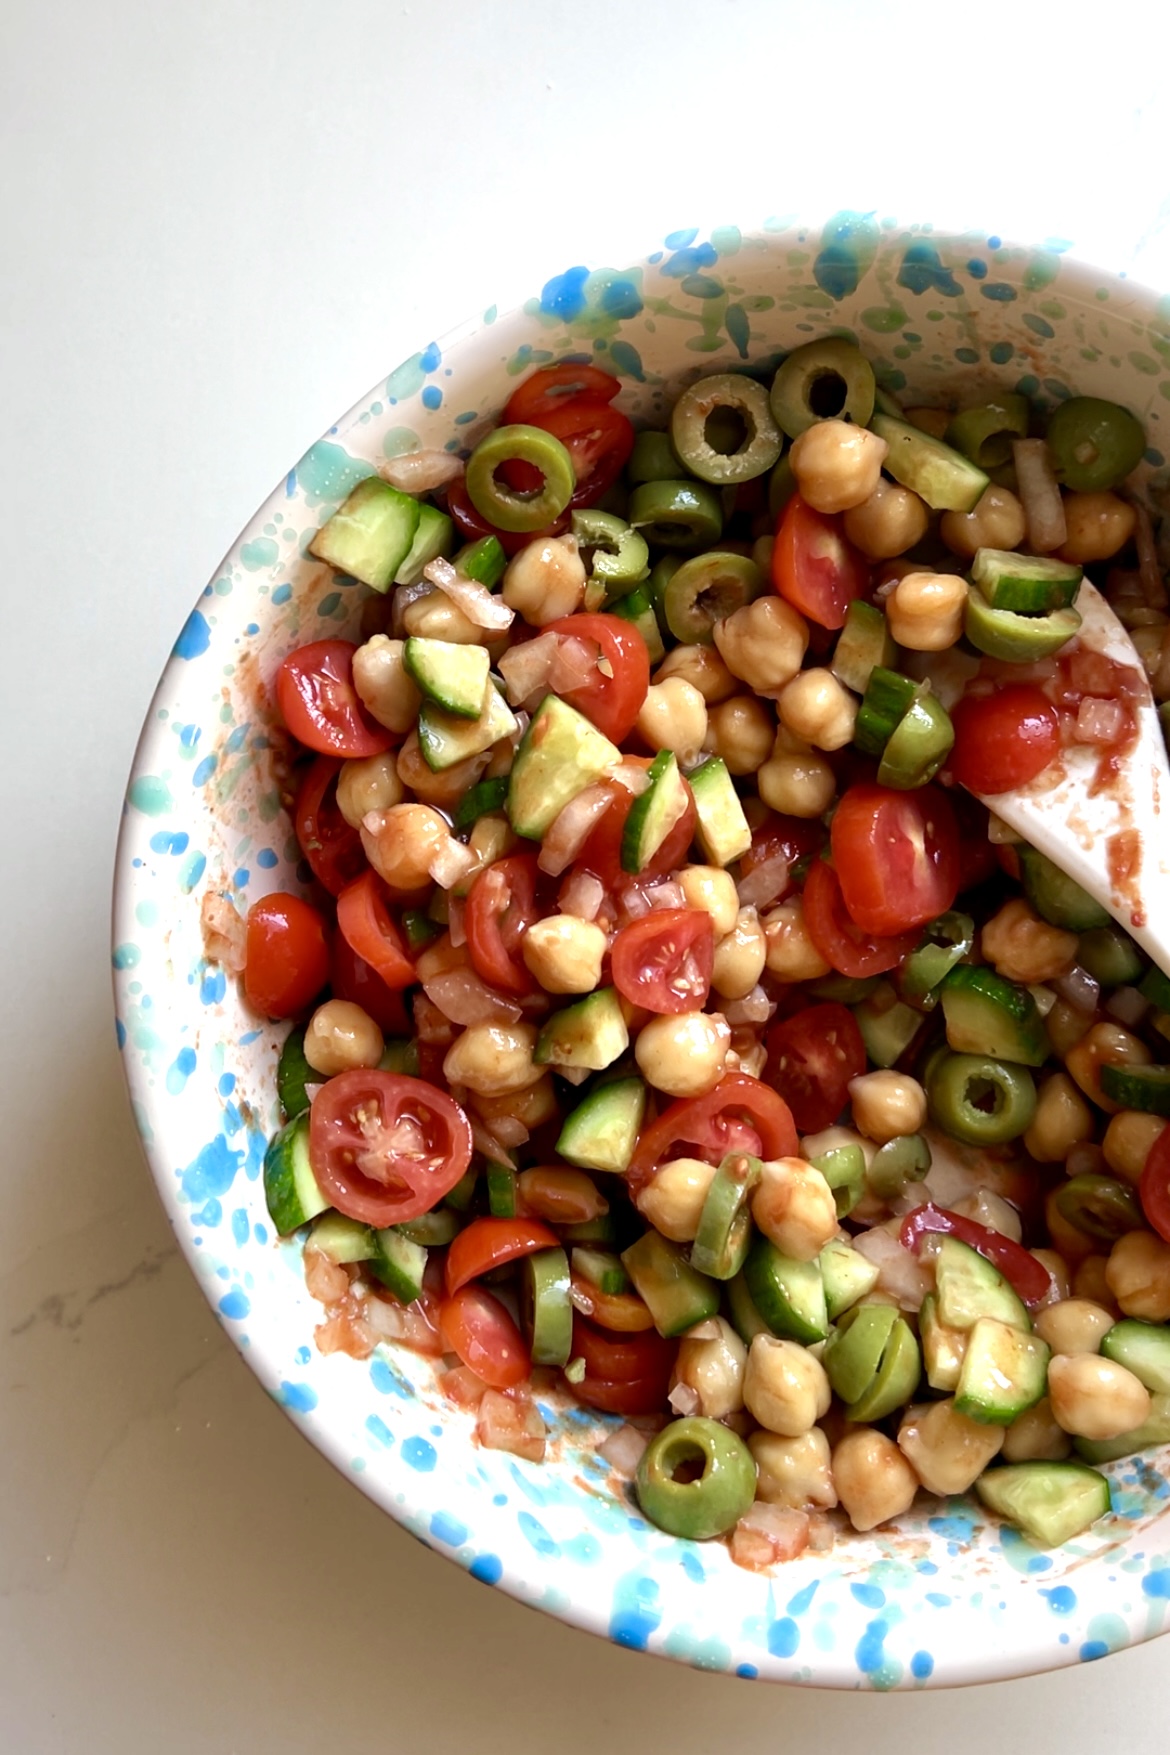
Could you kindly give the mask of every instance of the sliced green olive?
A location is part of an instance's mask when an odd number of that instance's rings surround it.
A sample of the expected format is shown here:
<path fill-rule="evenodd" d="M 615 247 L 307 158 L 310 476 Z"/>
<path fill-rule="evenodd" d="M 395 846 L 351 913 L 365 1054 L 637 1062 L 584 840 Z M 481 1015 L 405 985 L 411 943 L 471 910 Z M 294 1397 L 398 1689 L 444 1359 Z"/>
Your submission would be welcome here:
<path fill-rule="evenodd" d="M 752 1229 L 749 1201 L 762 1173 L 761 1161 L 752 1155 L 740 1152 L 730 1154 L 723 1159 L 708 1190 L 691 1250 L 692 1266 L 718 1280 L 730 1280 L 741 1270 L 747 1255 Z"/>
<path fill-rule="evenodd" d="M 631 486 L 658 480 L 677 480 L 686 473 L 667 432 L 648 430 L 637 434 L 631 454 L 626 466 L 626 476 Z"/>
<path fill-rule="evenodd" d="M 531 1356 L 534 1364 L 563 1367 L 570 1358 L 573 1312 L 570 1296 L 570 1272 L 565 1249 L 554 1247 L 535 1252 L 524 1258 L 521 1271 L 521 1295 L 525 1332 L 529 1336 Z"/>
<path fill-rule="evenodd" d="M 941 915 L 924 929 L 923 938 L 907 959 L 898 976 L 898 987 L 904 999 L 922 1004 L 952 969 L 967 956 L 973 946 L 975 929 L 972 917 L 961 912 L 952 910 Z"/>
<path fill-rule="evenodd" d="M 877 1372 L 867 1389 L 844 1409 L 846 1418 L 855 1422 L 873 1422 L 881 1420 L 910 1401 L 917 1387 L 921 1374 L 921 1355 L 918 1341 L 906 1320 L 899 1315 L 894 1323 Z"/>
<path fill-rule="evenodd" d="M 926 1071 L 926 1090 L 932 1118 L 941 1129 L 955 1139 L 977 1145 L 998 1145 L 1019 1137 L 1031 1123 L 1036 1109 L 1036 1092 L 1032 1075 L 1025 1066 L 984 1056 L 943 1051 L 931 1060 Z"/>
<path fill-rule="evenodd" d="M 744 1441 L 727 1427 L 712 1419 L 695 1416 L 674 1421 L 650 1441 L 637 1467 L 635 1485 L 639 1506 L 648 1519 L 669 1534 L 694 1540 L 710 1539 L 731 1530 L 752 1504 L 755 1495 L 756 1465 Z"/>
<path fill-rule="evenodd" d="M 797 491 L 797 482 L 788 455 L 784 454 L 778 461 L 771 472 L 768 485 L 768 508 L 771 518 L 777 519 Z"/>
<path fill-rule="evenodd" d="M 665 589 L 663 603 L 667 626 L 676 639 L 689 644 L 712 644 L 714 625 L 761 594 L 766 583 L 757 565 L 748 557 L 735 553 L 712 550 L 684 562 L 674 573 Z"/>
<path fill-rule="evenodd" d="M 1009 392 L 981 405 L 960 412 L 953 417 L 944 436 L 948 443 L 984 470 L 1000 466 L 1010 461 L 1012 438 L 1027 436 L 1029 423 L 1029 404 L 1024 396 Z"/>
<path fill-rule="evenodd" d="M 878 1371 L 883 1354 L 898 1319 L 898 1311 L 894 1306 L 885 1304 L 865 1304 L 848 1311 L 841 1319 L 826 1345 L 822 1361 L 834 1392 L 846 1403 L 856 1402 L 871 1384 Z"/>
<path fill-rule="evenodd" d="M 837 418 L 867 427 L 873 414 L 876 386 L 872 366 L 852 343 L 841 337 L 832 337 L 805 344 L 792 352 L 777 370 L 770 394 L 771 409 L 777 425 L 792 439 L 822 419 Z"/>
<path fill-rule="evenodd" d="M 640 531 L 650 545 L 685 550 L 716 542 L 722 533 L 723 515 L 721 496 L 709 485 L 696 481 L 658 479 L 640 484 L 631 493 L 629 503 L 629 523 Z"/>
<path fill-rule="evenodd" d="M 496 428 L 481 441 L 466 465 L 465 484 L 469 498 L 480 516 L 501 530 L 518 533 L 537 532 L 553 522 L 567 508 L 576 484 L 572 462 L 567 448 L 553 435 L 536 427 L 518 424 Z M 543 478 L 540 489 L 532 493 L 517 493 L 499 479 L 498 473 L 502 466 L 514 460 L 531 465 Z"/>
<path fill-rule="evenodd" d="M 1145 432 L 1138 420 L 1125 408 L 1107 400 L 1090 397 L 1073 397 L 1060 404 L 1049 418 L 1046 437 L 1057 479 L 1074 491 L 1108 490 L 1122 481 L 1140 463 L 1146 447 Z"/>
<path fill-rule="evenodd" d="M 1047 615 L 1029 615 L 993 608 L 975 585 L 968 587 L 963 630 L 972 645 L 989 656 L 1009 662 L 1028 663 L 1056 654 L 1078 631 L 1083 618 L 1075 608 L 1060 609 Z"/>
<path fill-rule="evenodd" d="M 810 1160 L 814 1168 L 820 1171 L 833 1193 L 839 1219 L 847 1216 L 858 1203 L 866 1190 L 866 1162 L 861 1146 L 851 1144 L 829 1149 Z"/>
<path fill-rule="evenodd" d="M 1131 1187 L 1115 1178 L 1095 1173 L 1086 1173 L 1073 1177 L 1058 1187 L 1055 1194 L 1055 1204 L 1062 1217 L 1083 1234 L 1110 1245 L 1129 1232 L 1143 1228 L 1145 1222 L 1139 1200 Z"/>
<path fill-rule="evenodd" d="M 920 1133 L 896 1137 L 879 1147 L 870 1163 L 866 1175 L 869 1188 L 880 1199 L 888 1201 L 900 1195 L 909 1184 L 923 1180 L 929 1172 L 932 1160 L 931 1149 L 925 1138 Z"/>
<path fill-rule="evenodd" d="M 642 581 L 648 574 L 648 544 L 643 536 L 615 514 L 594 508 L 573 512 L 571 520 L 571 529 L 582 550 L 590 551 L 590 577 L 602 581 L 611 597 L 624 595 Z"/>
<path fill-rule="evenodd" d="M 702 379 L 681 394 L 671 416 L 671 440 L 685 467 L 702 480 L 718 484 L 734 484 L 752 479 L 769 471 L 779 458 L 783 440 L 771 413 L 767 392 L 751 378 L 727 372 Z"/>

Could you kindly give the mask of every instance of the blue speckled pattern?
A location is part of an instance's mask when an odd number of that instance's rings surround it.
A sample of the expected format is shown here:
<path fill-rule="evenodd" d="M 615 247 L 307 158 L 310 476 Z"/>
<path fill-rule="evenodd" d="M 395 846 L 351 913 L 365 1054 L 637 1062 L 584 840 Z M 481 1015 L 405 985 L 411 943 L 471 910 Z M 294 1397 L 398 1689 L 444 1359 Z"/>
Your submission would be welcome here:
<path fill-rule="evenodd" d="M 830 330 L 856 337 L 890 390 L 924 396 L 1010 387 L 1049 404 L 1076 391 L 1120 398 L 1147 422 L 1146 472 L 1163 489 L 1170 406 L 1170 301 L 1075 263 L 1065 239 L 1017 248 L 982 230 L 950 235 L 868 214 L 840 213 L 819 228 L 779 215 L 754 228 L 676 229 L 641 261 L 564 268 L 518 310 L 482 316 L 414 353 L 300 460 L 248 526 L 185 622 L 145 724 L 126 801 L 118 858 L 114 951 L 117 1027 L 138 1126 L 170 1220 L 209 1303 L 260 1379 L 314 1442 L 412 1533 L 483 1581 L 623 1645 L 738 1675 L 880 1690 L 989 1680 L 1094 1659 L 1165 1630 L 1170 1621 L 1170 1454 L 1150 1454 L 1113 1465 L 1113 1516 L 1057 1554 L 1040 1554 L 967 1501 L 929 1502 L 894 1527 L 759 1575 L 736 1569 L 723 1546 L 686 1544 L 649 1527 L 595 1452 L 607 1421 L 578 1409 L 551 1409 L 551 1461 L 540 1467 L 473 1446 L 470 1416 L 446 1404 L 428 1361 L 383 1348 L 371 1362 L 317 1355 L 312 1338 L 320 1310 L 303 1289 L 298 1246 L 273 1239 L 259 1179 L 266 1137 L 278 1120 L 273 1070 L 283 1030 L 249 1014 L 232 982 L 204 960 L 199 907 L 210 890 L 247 904 L 304 876 L 275 773 L 269 684 L 279 660 L 298 643 L 355 630 L 363 590 L 306 555 L 307 541 L 350 489 L 384 460 L 421 447 L 470 448 L 493 421 L 516 380 L 532 366 L 568 358 L 593 360 L 623 378 L 621 404 L 637 421 L 657 425 L 683 385 L 714 369 L 768 369 L 787 348 Z"/>

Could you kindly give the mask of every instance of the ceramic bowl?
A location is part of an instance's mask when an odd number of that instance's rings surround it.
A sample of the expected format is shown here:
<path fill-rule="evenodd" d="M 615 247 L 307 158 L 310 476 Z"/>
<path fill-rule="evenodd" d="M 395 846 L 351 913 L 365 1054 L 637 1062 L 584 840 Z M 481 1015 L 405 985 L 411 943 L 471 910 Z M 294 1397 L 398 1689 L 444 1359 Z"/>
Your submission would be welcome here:
<path fill-rule="evenodd" d="M 1144 467 L 1154 488 L 1166 484 L 1170 426 L 1170 303 L 1076 262 L 1063 244 L 1017 247 L 981 231 L 955 235 L 842 213 L 818 227 L 773 219 L 753 230 L 674 231 L 641 259 L 568 266 L 514 310 L 486 309 L 441 343 L 426 340 L 289 471 L 203 590 L 179 636 L 143 729 L 127 796 L 117 863 L 114 958 L 118 1031 L 139 1131 L 169 1219 L 204 1293 L 265 1388 L 324 1453 L 409 1531 L 482 1581 L 619 1644 L 740 1676 L 884 1689 L 991 1680 L 1093 1659 L 1161 1632 L 1170 1622 L 1170 1450 L 1113 1465 L 1113 1515 L 1064 1550 L 1042 1554 L 966 1500 L 924 1502 L 898 1524 L 758 1576 L 733 1566 L 723 1545 L 680 1542 L 649 1526 L 595 1453 L 604 1417 L 549 1409 L 551 1461 L 539 1466 L 475 1447 L 469 1416 L 445 1403 L 428 1362 L 383 1348 L 368 1362 L 317 1354 L 312 1339 L 321 1308 L 304 1291 L 298 1245 L 274 1239 L 259 1175 L 266 1141 L 278 1120 L 273 1071 L 283 1029 L 250 1014 L 233 982 L 203 959 L 199 903 L 209 888 L 230 894 L 242 911 L 265 891 L 300 886 L 299 855 L 274 777 L 269 683 L 281 658 L 298 643 L 355 631 L 363 589 L 306 556 L 307 541 L 352 487 L 386 458 L 420 447 L 467 448 L 496 418 L 511 388 L 530 367 L 567 358 L 594 360 L 622 379 L 621 405 L 637 422 L 657 426 L 683 385 L 710 371 L 763 368 L 800 341 L 835 330 L 857 338 L 887 388 L 927 400 L 1003 387 L 1050 404 L 1074 391 L 1120 399 L 1145 420 L 1150 446 Z"/>

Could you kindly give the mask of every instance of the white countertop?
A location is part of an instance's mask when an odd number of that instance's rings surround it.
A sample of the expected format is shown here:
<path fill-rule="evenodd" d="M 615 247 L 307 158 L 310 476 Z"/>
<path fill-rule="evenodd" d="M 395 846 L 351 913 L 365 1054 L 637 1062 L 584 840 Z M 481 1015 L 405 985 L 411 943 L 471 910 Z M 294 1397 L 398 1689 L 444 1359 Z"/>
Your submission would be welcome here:
<path fill-rule="evenodd" d="M 132 0 L 9 0 L 4 9 L 3 192 L 5 628 L 0 694 L 9 802 L 0 839 L 9 998 L 2 1056 L 5 1217 L 0 1245 L 4 1411 L 0 1435 L 0 1747 L 6 1755 L 262 1755 L 352 1746 L 595 1752 L 608 1739 L 690 1755 L 724 1748 L 923 1749 L 1094 1752 L 1123 1738 L 1133 1755 L 1165 1749 L 1165 1641 L 1069 1672 L 958 1696 L 862 1698 L 742 1685 L 627 1654 L 520 1608 L 414 1543 L 303 1442 L 232 1351 L 177 1254 L 140 1155 L 120 1080 L 108 987 L 108 894 L 121 795 L 148 697 L 187 609 L 242 523 L 304 448 L 381 373 L 464 315 L 581 259 L 581 238 L 648 240 L 673 226 L 851 205 L 1074 240 L 1093 258 L 1156 279 L 1169 186 L 1155 100 L 1167 33 L 1133 14 L 1111 68 L 1099 26 L 1077 47 L 1066 7 L 947 9 L 870 4 L 797 7 L 760 0 L 334 0 L 208 0 L 185 8 Z"/>

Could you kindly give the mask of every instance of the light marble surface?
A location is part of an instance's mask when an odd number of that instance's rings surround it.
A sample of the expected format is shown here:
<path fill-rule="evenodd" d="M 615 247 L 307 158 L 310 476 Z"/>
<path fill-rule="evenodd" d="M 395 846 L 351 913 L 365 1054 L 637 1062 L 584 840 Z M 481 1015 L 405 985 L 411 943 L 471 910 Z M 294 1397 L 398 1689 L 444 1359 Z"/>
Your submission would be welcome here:
<path fill-rule="evenodd" d="M 431 4 L 217 0 L 182 9 L 132 0 L 10 0 L 0 9 L 3 460 L 6 609 L 0 699 L 9 800 L 0 841 L 7 963 L 3 1082 L 5 1224 L 0 1242 L 0 1749 L 7 1755 L 283 1754 L 343 1744 L 594 1751 L 604 1737 L 676 1751 L 864 1746 L 1066 1751 L 1164 1749 L 1165 1642 L 1074 1671 L 957 1696 L 857 1698 L 740 1685 L 627 1654 L 521 1609 L 410 1541 L 303 1442 L 234 1354 L 176 1254 L 138 1150 L 121 1086 L 108 993 L 107 898 L 121 793 L 146 703 L 179 624 L 235 532 L 290 463 L 377 375 L 474 308 L 537 287 L 594 236 L 643 242 L 663 229 L 777 210 L 851 205 L 1076 239 L 1089 256 L 1170 286 L 1158 81 L 1167 25 L 1132 9 L 1114 60 L 1070 29 L 1071 8 L 991 6 L 976 16 L 896 5 L 768 5 L 765 0 L 431 0 Z M 959 108 L 961 143 L 945 146 L 944 123 Z"/>

